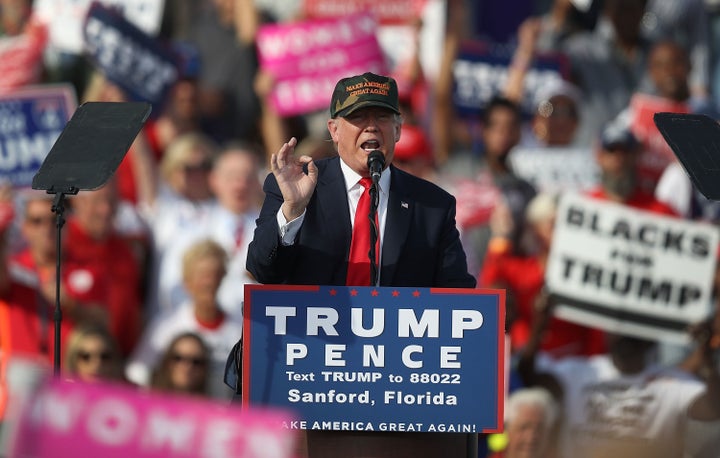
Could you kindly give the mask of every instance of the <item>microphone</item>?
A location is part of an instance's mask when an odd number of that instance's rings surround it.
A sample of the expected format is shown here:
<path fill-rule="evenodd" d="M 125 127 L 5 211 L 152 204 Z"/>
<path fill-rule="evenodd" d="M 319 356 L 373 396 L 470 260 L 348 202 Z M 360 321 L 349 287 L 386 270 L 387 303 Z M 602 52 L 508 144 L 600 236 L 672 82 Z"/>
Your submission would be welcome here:
<path fill-rule="evenodd" d="M 368 156 L 367 163 L 371 178 L 374 184 L 377 184 L 380 178 L 383 169 L 385 165 L 385 157 L 382 152 L 377 150 L 372 150 Z"/>
<path fill-rule="evenodd" d="M 368 216 L 371 222 L 370 227 L 370 249 L 368 253 L 368 257 L 370 261 L 370 279 L 371 285 L 377 285 L 378 281 L 378 272 L 376 246 L 376 242 L 378 239 L 377 211 L 379 204 L 379 182 L 385 163 L 385 155 L 380 151 L 374 150 L 369 153 L 367 160 L 367 164 L 372 182 L 372 185 L 369 191 L 371 199 L 370 206 L 370 211 Z"/>

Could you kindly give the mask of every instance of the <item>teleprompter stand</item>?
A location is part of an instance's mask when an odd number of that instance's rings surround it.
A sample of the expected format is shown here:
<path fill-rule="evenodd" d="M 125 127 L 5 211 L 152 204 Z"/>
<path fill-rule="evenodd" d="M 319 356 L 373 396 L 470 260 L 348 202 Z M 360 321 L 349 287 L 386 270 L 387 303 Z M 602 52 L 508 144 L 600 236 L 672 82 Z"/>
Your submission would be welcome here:
<path fill-rule="evenodd" d="M 64 199 L 66 195 L 74 195 L 83 190 L 94 190 L 103 186 L 116 170 L 151 112 L 150 104 L 142 102 L 89 102 L 79 106 L 53 146 L 33 179 L 32 188 L 55 195 L 52 210 L 56 216 L 56 296 L 54 314 L 54 374 L 59 376 L 61 363 L 61 349 L 60 332 L 62 317 L 60 298 L 61 272 L 61 232 L 65 222 L 64 215 Z"/>

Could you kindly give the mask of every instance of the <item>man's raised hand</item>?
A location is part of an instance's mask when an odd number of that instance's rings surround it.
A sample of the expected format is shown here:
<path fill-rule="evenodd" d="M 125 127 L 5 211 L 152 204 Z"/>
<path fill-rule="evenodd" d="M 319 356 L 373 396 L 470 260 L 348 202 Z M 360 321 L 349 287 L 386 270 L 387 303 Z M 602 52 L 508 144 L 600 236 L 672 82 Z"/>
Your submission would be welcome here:
<path fill-rule="evenodd" d="M 279 151 L 271 156 L 271 170 L 275 177 L 283 197 L 282 211 L 287 221 L 292 221 L 301 215 L 308 204 L 317 183 L 318 172 L 311 156 L 304 155 L 296 158 L 293 153 L 298 140 L 293 136 L 289 141 L 283 144 Z M 307 164 L 307 175 L 302 168 Z"/>

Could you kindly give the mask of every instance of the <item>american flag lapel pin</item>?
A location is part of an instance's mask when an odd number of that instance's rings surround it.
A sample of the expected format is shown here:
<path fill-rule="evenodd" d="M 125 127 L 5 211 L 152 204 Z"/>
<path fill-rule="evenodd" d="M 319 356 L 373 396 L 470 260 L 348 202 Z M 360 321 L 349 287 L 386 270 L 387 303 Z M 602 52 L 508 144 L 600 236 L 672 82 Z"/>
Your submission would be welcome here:
<path fill-rule="evenodd" d="M 401 207 L 405 209 L 408 209 L 409 207 L 408 203 L 404 201 L 401 201 Z"/>

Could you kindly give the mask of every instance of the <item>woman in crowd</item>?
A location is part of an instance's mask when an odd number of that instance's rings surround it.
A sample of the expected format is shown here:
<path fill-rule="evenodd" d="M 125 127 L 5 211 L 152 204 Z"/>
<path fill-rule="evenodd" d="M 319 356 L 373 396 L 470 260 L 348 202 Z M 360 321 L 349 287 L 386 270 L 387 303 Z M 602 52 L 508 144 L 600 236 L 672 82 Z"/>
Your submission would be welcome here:
<path fill-rule="evenodd" d="M 64 368 L 67 377 L 74 380 L 89 382 L 94 382 L 102 380 L 117 381 L 122 380 L 122 362 L 116 341 L 105 326 L 94 323 L 89 323 L 76 326 L 68 339 L 68 346 L 66 352 Z"/>
<path fill-rule="evenodd" d="M 159 391 L 204 396 L 208 394 L 207 386 L 208 378 L 208 362 L 210 354 L 209 350 L 203 339 L 198 334 L 191 332 L 186 332 L 175 337 L 167 348 L 155 369 L 152 375 L 150 388 Z"/>

